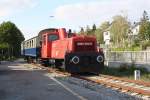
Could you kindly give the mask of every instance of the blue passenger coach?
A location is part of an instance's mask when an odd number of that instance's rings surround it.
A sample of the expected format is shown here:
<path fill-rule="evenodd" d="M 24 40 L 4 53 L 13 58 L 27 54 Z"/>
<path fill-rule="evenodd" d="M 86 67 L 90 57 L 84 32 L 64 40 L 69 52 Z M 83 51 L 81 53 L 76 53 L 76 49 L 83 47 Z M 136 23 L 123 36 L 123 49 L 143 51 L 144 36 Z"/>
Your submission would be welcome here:
<path fill-rule="evenodd" d="M 23 42 L 22 41 L 21 48 L 21 55 L 26 57 L 27 58 L 31 57 L 32 58 L 37 58 L 38 57 L 40 53 L 39 52 L 39 47 L 37 43 L 37 39 L 38 41 L 37 37 L 34 37 L 30 39 Z"/>

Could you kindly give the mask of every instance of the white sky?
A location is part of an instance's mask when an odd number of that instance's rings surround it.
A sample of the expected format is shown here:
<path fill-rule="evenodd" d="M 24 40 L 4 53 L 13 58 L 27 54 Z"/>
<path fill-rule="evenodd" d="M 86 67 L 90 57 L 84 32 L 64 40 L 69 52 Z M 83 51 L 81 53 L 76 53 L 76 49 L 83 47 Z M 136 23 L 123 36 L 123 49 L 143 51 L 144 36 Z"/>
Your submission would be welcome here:
<path fill-rule="evenodd" d="M 150 0 L 60 0 L 9 0 L 0 0 L 0 23 L 4 21 L 8 21 L 9 20 L 15 23 L 21 30 L 27 39 L 33 36 L 37 35 L 37 34 L 40 30 L 44 28 L 55 27 L 62 27 L 71 28 L 74 30 L 79 30 L 81 26 L 91 25 L 95 23 L 95 24 L 99 26 L 103 21 L 107 21 L 107 20 L 111 21 L 113 16 L 121 14 L 125 16 L 128 16 L 128 19 L 133 22 L 134 21 L 138 21 L 142 15 L 143 11 L 146 10 L 150 15 Z M 51 15 L 55 16 L 53 17 L 55 18 L 50 18 Z"/>

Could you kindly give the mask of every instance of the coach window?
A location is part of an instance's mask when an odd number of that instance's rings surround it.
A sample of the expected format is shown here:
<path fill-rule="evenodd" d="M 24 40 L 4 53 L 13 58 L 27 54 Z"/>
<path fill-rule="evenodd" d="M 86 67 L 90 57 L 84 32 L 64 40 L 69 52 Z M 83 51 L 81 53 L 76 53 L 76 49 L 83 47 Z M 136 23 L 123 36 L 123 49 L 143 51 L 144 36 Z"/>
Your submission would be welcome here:
<path fill-rule="evenodd" d="M 50 34 L 49 36 L 48 34 L 48 41 L 54 41 L 59 39 L 58 35 L 54 34 Z"/>
<path fill-rule="evenodd" d="M 31 43 L 32 45 L 33 48 L 33 39 Z"/>
<path fill-rule="evenodd" d="M 31 40 L 30 42 L 30 49 L 31 47 Z"/>
<path fill-rule="evenodd" d="M 27 48 L 29 48 L 29 42 L 27 42 Z"/>

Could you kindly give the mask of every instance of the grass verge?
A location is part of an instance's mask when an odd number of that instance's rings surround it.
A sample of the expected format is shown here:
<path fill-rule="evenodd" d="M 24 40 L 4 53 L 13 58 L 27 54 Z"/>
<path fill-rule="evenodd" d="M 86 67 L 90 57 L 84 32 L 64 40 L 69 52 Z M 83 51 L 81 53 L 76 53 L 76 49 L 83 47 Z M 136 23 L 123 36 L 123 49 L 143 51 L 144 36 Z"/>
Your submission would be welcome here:
<path fill-rule="evenodd" d="M 125 66 L 123 67 L 115 68 L 105 67 L 105 68 L 102 72 L 102 74 L 114 76 L 127 78 L 132 79 L 134 79 L 134 71 L 136 70 L 140 70 L 141 74 L 141 79 L 142 81 L 146 81 L 150 82 L 150 72 L 147 71 L 147 69 L 140 67 L 141 68 L 137 68 L 133 66 Z"/>

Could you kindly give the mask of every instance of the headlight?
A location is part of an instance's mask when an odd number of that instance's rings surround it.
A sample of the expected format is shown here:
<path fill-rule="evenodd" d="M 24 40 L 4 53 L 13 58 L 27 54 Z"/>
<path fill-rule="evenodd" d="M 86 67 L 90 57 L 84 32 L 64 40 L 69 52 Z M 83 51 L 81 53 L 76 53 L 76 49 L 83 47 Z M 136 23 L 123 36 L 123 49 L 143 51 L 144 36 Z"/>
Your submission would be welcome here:
<path fill-rule="evenodd" d="M 78 64 L 80 60 L 79 61 L 79 57 L 75 56 L 70 60 L 75 64 Z"/>
<path fill-rule="evenodd" d="M 103 56 L 99 55 L 96 60 L 98 60 L 96 61 L 100 63 L 103 62 L 104 59 Z"/>

